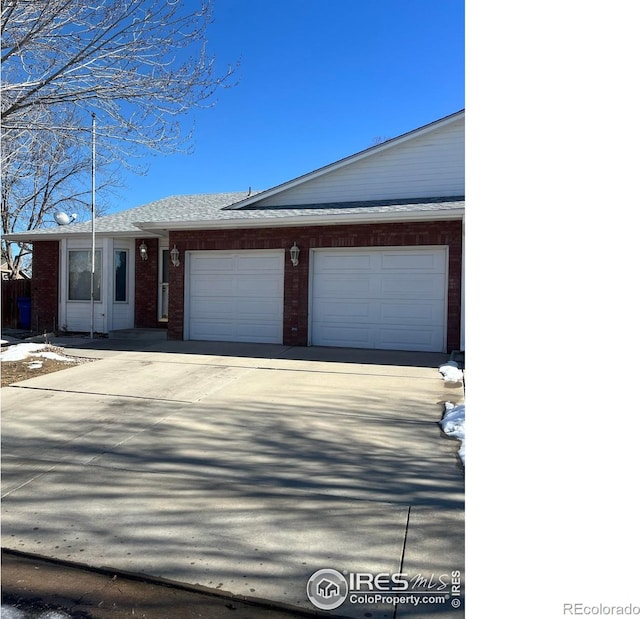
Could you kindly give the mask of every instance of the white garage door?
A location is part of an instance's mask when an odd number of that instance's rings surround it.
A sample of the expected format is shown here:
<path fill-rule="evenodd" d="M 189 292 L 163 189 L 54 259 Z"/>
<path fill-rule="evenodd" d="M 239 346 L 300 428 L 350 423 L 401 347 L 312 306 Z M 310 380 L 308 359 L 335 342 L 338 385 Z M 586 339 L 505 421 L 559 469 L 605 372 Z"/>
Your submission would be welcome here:
<path fill-rule="evenodd" d="M 334 250 L 318 250 L 313 253 L 313 264 L 311 330 L 311 343 L 316 345 L 348 347 L 442 352 L 446 350 L 445 338 L 447 274 L 447 247 L 423 248 L 401 248 Z"/>
<path fill-rule="evenodd" d="M 185 339 L 201 340 L 275 343 L 282 343 L 283 317 L 283 295 L 284 257 L 283 250 L 235 251 L 204 251 L 190 252 L 187 273 L 187 304 L 185 322 Z"/>

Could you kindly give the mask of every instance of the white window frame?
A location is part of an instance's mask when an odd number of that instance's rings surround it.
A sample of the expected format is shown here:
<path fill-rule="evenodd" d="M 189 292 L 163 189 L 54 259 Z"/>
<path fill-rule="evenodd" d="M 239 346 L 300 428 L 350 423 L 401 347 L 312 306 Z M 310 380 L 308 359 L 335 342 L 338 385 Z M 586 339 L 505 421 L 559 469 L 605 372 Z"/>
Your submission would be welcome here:
<path fill-rule="evenodd" d="M 118 248 L 114 248 L 113 253 L 113 302 L 117 304 L 125 304 L 129 303 L 129 284 L 129 255 L 130 253 L 128 249 Z M 124 286 L 125 296 L 125 300 L 117 300 L 117 278 L 116 255 L 119 252 L 124 253 L 126 257 L 125 262 L 125 271 L 124 275 L 125 279 Z"/>

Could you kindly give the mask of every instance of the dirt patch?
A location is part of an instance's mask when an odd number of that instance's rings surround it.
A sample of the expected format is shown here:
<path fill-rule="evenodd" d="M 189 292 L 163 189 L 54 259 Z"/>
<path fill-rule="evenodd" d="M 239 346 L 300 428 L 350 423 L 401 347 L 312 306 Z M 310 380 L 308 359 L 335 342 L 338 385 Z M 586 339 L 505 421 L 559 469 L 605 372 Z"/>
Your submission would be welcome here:
<path fill-rule="evenodd" d="M 50 373 L 73 367 L 79 364 L 94 361 L 94 359 L 80 358 L 70 358 L 68 362 L 55 359 L 50 359 L 37 356 L 30 356 L 24 359 L 13 361 L 4 361 L 0 362 L 1 386 L 4 387 L 14 383 Z M 62 349 L 52 346 L 47 346 L 45 350 L 49 352 L 54 352 L 63 356 L 64 352 Z"/>

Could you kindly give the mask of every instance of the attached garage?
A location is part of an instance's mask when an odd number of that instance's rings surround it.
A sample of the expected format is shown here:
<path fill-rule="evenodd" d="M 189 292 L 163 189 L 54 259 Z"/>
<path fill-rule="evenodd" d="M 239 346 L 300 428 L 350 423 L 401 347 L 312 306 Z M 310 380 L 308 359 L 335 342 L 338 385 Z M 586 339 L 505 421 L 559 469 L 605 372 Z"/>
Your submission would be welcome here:
<path fill-rule="evenodd" d="M 166 328 L 168 340 L 198 340 L 277 343 L 289 346 L 330 346 L 448 352 L 464 349 L 464 314 L 465 120 L 463 110 L 261 192 L 175 195 L 98 219 L 96 247 L 102 252 L 103 297 L 114 301 L 104 305 L 105 321 L 97 321 L 98 331 L 124 328 Z M 7 241 L 33 243 L 32 323 L 47 331 L 69 324 L 69 311 L 89 315 L 77 305 L 88 302 L 69 297 L 68 277 L 78 275 L 76 265 L 69 263 L 70 251 L 91 247 L 91 222 L 7 235 Z M 174 263 L 167 260 L 173 248 Z M 291 248 L 299 253 L 292 259 Z"/>
<path fill-rule="evenodd" d="M 284 250 L 247 250 L 243 251 L 192 251 L 187 253 L 185 288 L 185 339 L 199 340 L 274 343 L 281 344 L 283 340 L 284 254 Z"/>
<path fill-rule="evenodd" d="M 310 345 L 327 346 L 446 352 L 447 279 L 448 247 L 364 248 L 313 250 L 312 255 L 312 274 L 310 298 Z"/>

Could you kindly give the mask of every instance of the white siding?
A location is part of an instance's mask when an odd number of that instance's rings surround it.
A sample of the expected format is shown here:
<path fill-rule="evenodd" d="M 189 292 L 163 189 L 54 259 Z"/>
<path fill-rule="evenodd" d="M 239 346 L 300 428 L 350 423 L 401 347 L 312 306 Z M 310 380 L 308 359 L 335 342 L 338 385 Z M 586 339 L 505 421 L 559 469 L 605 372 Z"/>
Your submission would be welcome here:
<path fill-rule="evenodd" d="M 423 197 L 443 197 L 464 195 L 464 118 L 444 127 L 402 142 L 391 148 L 356 161 L 259 202 L 258 205 L 271 206 L 366 200 Z"/>

